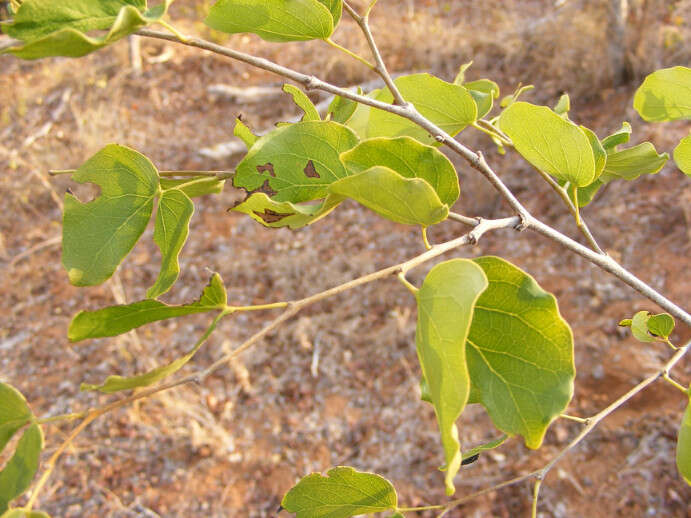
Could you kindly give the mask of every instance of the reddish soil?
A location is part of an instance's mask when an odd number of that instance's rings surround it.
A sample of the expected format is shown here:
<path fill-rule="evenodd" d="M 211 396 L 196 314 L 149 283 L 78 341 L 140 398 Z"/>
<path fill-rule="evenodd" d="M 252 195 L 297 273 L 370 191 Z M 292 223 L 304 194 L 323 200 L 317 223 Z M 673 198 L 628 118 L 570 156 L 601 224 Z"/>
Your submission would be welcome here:
<path fill-rule="evenodd" d="M 83 432 L 62 458 L 38 502 L 54 517 L 262 517 L 275 516 L 283 493 L 306 473 L 344 464 L 386 475 L 396 486 L 403 506 L 446 502 L 439 467 L 442 460 L 433 410 L 419 399 L 414 300 L 394 278 L 361 287 L 311 307 L 200 385 L 175 389 L 103 417 Z M 38 416 L 81 411 L 114 398 L 79 392 L 80 382 L 98 382 L 108 375 L 137 373 L 182 354 L 203 330 L 207 319 L 191 317 L 147 326 L 122 337 L 69 344 L 65 330 L 77 310 L 141 299 L 157 273 L 158 254 L 149 229 L 110 283 L 89 289 L 72 288 L 60 263 L 61 198 L 68 186 L 86 197 L 66 176 L 48 177 L 47 170 L 76 167 L 108 142 L 119 142 L 145 153 L 161 169 L 231 169 L 237 160 L 216 162 L 199 155 L 199 149 L 230 139 L 234 117 L 241 113 L 253 128 L 262 128 L 296 114 L 287 98 L 243 106 L 206 92 L 209 84 L 248 85 L 280 84 L 280 78 L 206 53 L 153 41 L 143 41 L 144 69 L 140 76 L 129 69 L 126 42 L 77 61 L 58 59 L 27 63 L 0 55 L 0 187 L 3 218 L 0 222 L 0 376 L 23 392 Z M 667 152 L 691 127 L 688 123 L 646 126 L 631 108 L 632 94 L 641 75 L 659 66 L 690 62 L 689 2 L 643 2 L 650 11 L 633 11 L 632 22 L 646 29 L 631 36 L 631 83 L 613 88 L 606 73 L 578 71 L 596 53 L 578 43 L 602 21 L 585 15 L 600 4 L 589 1 L 569 25 L 550 1 L 510 2 L 381 1 L 374 12 L 374 27 L 394 71 L 428 70 L 450 80 L 460 63 L 476 59 L 469 77 L 490 76 L 509 93 L 521 79 L 540 85 L 530 99 L 553 104 L 564 89 L 574 92 L 571 117 L 605 135 L 628 119 L 634 126 L 634 142 L 648 139 Z M 181 303 L 195 298 L 212 270 L 222 274 L 232 303 L 245 304 L 300 298 L 414 256 L 423 250 L 418 230 L 386 221 L 350 202 L 319 223 L 298 231 L 265 229 L 242 215 L 225 211 L 243 196 L 228 185 L 222 194 L 199 199 L 181 262 L 183 275 L 166 300 Z M 540 517 L 690 517 L 691 488 L 677 475 L 674 459 L 675 437 L 685 403 L 681 393 L 658 381 L 610 417 L 552 471 L 541 490 Z M 640 344 L 616 323 L 639 310 L 660 311 L 654 304 L 596 267 L 535 234 L 506 230 L 486 235 L 477 246 L 460 249 L 445 258 L 496 254 L 513 261 L 555 294 L 575 333 L 576 387 L 569 414 L 591 416 L 661 366 L 671 352 L 661 344 Z M 626 267 L 683 307 L 691 307 L 691 183 L 669 162 L 660 173 L 635 182 L 612 182 L 583 213 L 602 246 Z M 461 496 L 539 468 L 578 434 L 581 424 L 560 419 L 551 426 L 542 449 L 530 452 L 517 437 L 463 470 L 456 481 Z M 321 43 L 274 45 L 250 36 L 228 37 L 179 21 L 182 28 L 346 85 L 371 79 L 356 63 Z M 574 224 L 552 191 L 513 152 L 501 158 L 484 137 L 467 130 L 458 138 L 473 148 L 487 150 L 487 158 L 531 211 L 568 235 L 577 236 Z M 185 372 L 208 365 L 260 329 L 274 313 L 241 313 L 225 320 Z M 527 481 L 473 500 L 445 516 L 529 516 L 532 489 Z M 497 194 L 465 164 L 457 161 L 463 195 L 454 210 L 469 215 L 500 217 L 510 213 Z M 497 435 L 483 409 L 472 405 L 458 422 L 463 442 L 472 446 Z M 365 48 L 354 25 L 345 20 L 335 39 L 364 54 Z M 46 426 L 46 460 L 72 427 L 64 423 Z M 447 222 L 430 230 L 431 241 L 439 243 L 466 231 L 459 223 Z M 203 2 L 174 3 L 173 19 L 202 18 Z M 529 21 L 553 15 L 559 31 L 521 30 Z M 684 360 L 673 373 L 683 383 L 691 381 L 691 362 Z M 680 344 L 691 338 L 691 329 L 679 325 L 672 339 Z M 646 53 L 654 63 L 640 58 L 639 40 L 652 41 Z M 409 275 L 418 285 L 431 264 Z"/>

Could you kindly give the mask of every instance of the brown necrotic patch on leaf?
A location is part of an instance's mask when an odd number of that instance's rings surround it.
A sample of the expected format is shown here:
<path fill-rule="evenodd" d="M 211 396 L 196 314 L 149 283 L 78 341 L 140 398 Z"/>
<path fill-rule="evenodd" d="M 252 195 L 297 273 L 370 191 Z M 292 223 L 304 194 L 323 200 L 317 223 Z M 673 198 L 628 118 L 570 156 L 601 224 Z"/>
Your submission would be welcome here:
<path fill-rule="evenodd" d="M 271 176 L 275 178 L 276 176 L 275 172 L 274 171 L 274 167 L 272 163 L 268 162 L 267 164 L 261 165 L 256 166 L 257 171 L 260 173 L 267 171 Z"/>
<path fill-rule="evenodd" d="M 254 213 L 267 223 L 272 223 L 280 220 L 292 214 L 280 213 L 273 211 L 269 209 L 265 209 L 263 213 L 256 211 Z"/>
<path fill-rule="evenodd" d="M 312 160 L 309 160 L 305 168 L 304 169 L 304 173 L 306 177 L 313 178 L 320 178 L 320 176 L 316 170 Z"/>
<path fill-rule="evenodd" d="M 265 194 L 270 197 L 272 197 L 278 193 L 272 189 L 269 183 L 268 179 L 264 181 L 264 182 L 259 188 L 251 192 L 261 192 Z"/>

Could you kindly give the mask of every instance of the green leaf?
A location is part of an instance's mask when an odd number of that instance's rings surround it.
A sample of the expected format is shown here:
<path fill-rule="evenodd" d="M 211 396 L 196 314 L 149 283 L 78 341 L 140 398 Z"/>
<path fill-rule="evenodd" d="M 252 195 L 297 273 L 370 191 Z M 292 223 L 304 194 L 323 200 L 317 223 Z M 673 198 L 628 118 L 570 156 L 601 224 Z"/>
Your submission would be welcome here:
<path fill-rule="evenodd" d="M 321 121 L 321 118 L 315 106 L 311 100 L 302 90 L 291 84 L 284 84 L 283 89 L 284 91 L 292 96 L 293 100 L 298 107 L 303 110 L 304 114 L 302 121 Z"/>
<path fill-rule="evenodd" d="M 251 195 L 244 201 L 228 210 L 244 213 L 263 225 L 271 228 L 288 227 L 292 229 L 300 228 L 315 222 L 329 214 L 344 198 L 336 195 L 329 195 L 323 202 L 315 203 L 293 204 L 289 202 L 275 202 L 262 192 L 258 192 Z"/>
<path fill-rule="evenodd" d="M 101 186 L 101 196 L 88 203 L 82 203 L 69 193 L 65 195 L 63 222 L 63 264 L 73 285 L 84 286 L 100 284 L 110 277 L 124 257 L 130 252 L 145 229 L 152 213 L 154 198 L 159 191 L 158 172 L 149 159 L 133 150 L 119 145 L 108 145 L 92 157 L 73 174 L 72 179 L 80 183 L 90 182 Z"/>
<path fill-rule="evenodd" d="M 356 147 L 340 155 L 350 175 L 360 173 L 374 166 L 386 166 L 405 178 L 420 178 L 426 180 L 433 188 L 443 203 L 452 206 L 459 197 L 460 191 L 457 173 L 449 159 L 434 147 L 425 145 L 409 137 L 387 138 L 382 137 L 362 141 Z"/>
<path fill-rule="evenodd" d="M 242 161 L 238 164 L 233 182 L 235 186 L 243 188 L 250 192 L 263 192 L 276 202 L 287 201 L 297 203 L 326 197 L 329 185 L 348 174 L 338 155 L 355 146 L 359 140 L 352 130 L 338 123 L 328 122 L 307 121 L 281 127 L 259 138 Z"/>
<path fill-rule="evenodd" d="M 650 317 L 649 311 L 638 311 L 632 319 L 631 328 L 633 336 L 638 340 L 642 342 L 654 342 L 655 338 L 648 333 L 648 327 L 647 323 Z"/>
<path fill-rule="evenodd" d="M 191 178 L 179 179 L 173 179 L 161 177 L 159 181 L 162 190 L 178 189 L 190 198 L 213 194 L 220 194 L 223 190 L 225 180 L 213 177 L 200 176 Z"/>
<path fill-rule="evenodd" d="M 669 158 L 668 153 L 658 154 L 653 144 L 649 142 L 645 142 L 620 151 L 615 151 L 608 154 L 604 170 L 601 177 L 603 181 L 607 181 L 615 179 L 633 180 L 644 174 L 655 174 L 660 171 Z"/>
<path fill-rule="evenodd" d="M 214 274 L 205 288 L 199 300 L 185 305 L 168 305 L 158 301 L 148 299 L 125 305 L 117 305 L 93 311 L 81 311 L 73 318 L 68 331 L 68 337 L 70 341 L 75 342 L 90 338 L 98 338 L 119 335 L 138 327 L 149 323 L 179 316 L 225 309 L 227 301 L 226 292 L 219 274 Z"/>
<path fill-rule="evenodd" d="M 689 403 L 683 416 L 677 439 L 676 461 L 678 469 L 687 484 L 691 485 L 691 390 L 689 393 Z"/>
<path fill-rule="evenodd" d="M 0 383 L 0 454 L 9 441 L 17 431 L 31 421 L 33 415 L 23 395 L 13 387 L 4 383 Z"/>
<path fill-rule="evenodd" d="M 691 176 L 691 135 L 681 139 L 680 143 L 676 147 L 673 153 L 674 160 L 681 171 L 688 176 Z"/>
<path fill-rule="evenodd" d="M 590 140 L 583 130 L 571 122 L 561 117 L 547 107 L 534 105 L 524 102 L 515 102 L 503 111 L 499 119 L 500 129 L 510 137 L 517 151 L 534 166 L 561 181 L 567 181 L 576 186 L 585 186 L 591 184 L 596 178 L 596 165 Z"/>
<path fill-rule="evenodd" d="M 335 30 L 341 18 L 342 12 L 342 0 L 317 0 L 322 4 L 330 11 L 333 21 L 333 26 Z"/>
<path fill-rule="evenodd" d="M 353 516 L 391 510 L 395 510 L 397 505 L 397 496 L 394 488 L 390 482 L 381 476 L 371 473 L 357 471 L 350 467 L 336 467 L 329 470 L 326 477 L 318 473 L 313 473 L 301 479 L 285 496 L 282 501 L 281 506 L 289 512 L 296 513 L 296 518 L 349 518 Z"/>
<path fill-rule="evenodd" d="M 179 254 L 187 239 L 189 232 L 189 223 L 194 211 L 194 205 L 188 196 L 181 190 L 168 190 L 163 192 L 159 202 L 154 231 L 154 240 L 162 254 L 161 268 L 157 279 L 153 286 L 148 289 L 146 295 L 148 299 L 154 299 L 167 292 L 173 285 L 177 279 L 180 271 L 178 260 Z"/>
<path fill-rule="evenodd" d="M 241 139 L 244 142 L 248 149 L 250 149 L 258 139 L 258 137 L 252 133 L 248 126 L 247 127 L 240 118 L 236 118 L 236 123 L 234 129 L 234 135 Z"/>
<path fill-rule="evenodd" d="M 667 340 L 669 336 L 673 331 L 675 327 L 675 322 L 672 316 L 666 313 L 661 313 L 650 317 L 647 323 L 648 330 L 654 335 Z"/>
<path fill-rule="evenodd" d="M 0 516 L 0 518 L 50 518 L 49 514 L 39 511 L 26 511 L 22 509 L 10 509 L 5 513 Z"/>
<path fill-rule="evenodd" d="M 25 492 L 29 487 L 39 466 L 40 456 L 43 446 L 43 434 L 39 425 L 33 423 L 23 434 L 14 453 L 0 473 L 0 513 L 7 511 L 10 502 Z"/>
<path fill-rule="evenodd" d="M 680 119 L 691 119 L 691 68 L 677 66 L 670 68 L 657 70 L 646 77 L 643 83 L 636 92 L 634 98 L 634 108 L 644 120 L 651 122 L 669 121 Z"/>
<path fill-rule="evenodd" d="M 453 84 L 459 85 L 463 85 L 465 81 L 465 73 L 468 68 L 473 64 L 473 61 L 471 61 L 461 65 L 459 68 L 459 71 L 455 77 Z"/>
<path fill-rule="evenodd" d="M 14 18 L 13 23 L 4 25 L 2 30 L 12 37 L 22 41 L 24 45 L 3 50 L 23 59 L 35 59 L 50 56 L 80 57 L 103 47 L 137 31 L 141 27 L 157 21 L 163 16 L 172 0 L 168 0 L 157 6 L 147 10 L 146 0 L 102 0 L 97 2 L 88 0 L 71 0 L 67 2 L 57 2 L 53 0 L 24 0 Z M 100 30 L 109 32 L 101 36 L 90 36 L 86 33 Z"/>
<path fill-rule="evenodd" d="M 500 89 L 496 82 L 486 79 L 475 80 L 464 84 L 463 85 L 471 94 L 477 106 L 477 120 L 488 114 L 492 109 L 494 100 L 500 95 Z"/>
<path fill-rule="evenodd" d="M 222 312 L 213 319 L 213 320 L 202 336 L 188 353 L 166 365 L 155 368 L 143 374 L 128 377 L 124 377 L 116 375 L 110 375 L 101 385 L 95 385 L 82 383 L 79 391 L 91 391 L 95 390 L 105 393 L 111 393 L 149 386 L 162 380 L 180 370 L 185 364 L 189 362 L 215 329 L 218 323 L 226 314 L 226 312 Z"/>
<path fill-rule="evenodd" d="M 560 98 L 554 108 L 554 112 L 561 116 L 568 118 L 568 113 L 571 107 L 570 102 L 570 98 L 568 94 L 564 93 Z"/>
<path fill-rule="evenodd" d="M 331 116 L 331 120 L 345 125 L 350 120 L 358 106 L 358 103 L 349 99 L 339 96 L 335 96 L 328 108 L 328 112 Z M 357 86 L 357 94 L 362 95 L 362 89 Z"/>
<path fill-rule="evenodd" d="M 529 85 L 521 86 L 520 83 L 516 90 L 513 94 L 506 96 L 500 101 L 500 108 L 506 108 L 510 106 L 514 103 L 518 101 L 519 98 L 522 94 L 535 88 L 533 85 Z"/>
<path fill-rule="evenodd" d="M 405 178 L 388 167 L 376 166 L 355 175 L 347 177 L 333 183 L 330 187 L 331 193 L 353 199 L 390 220 L 401 223 L 426 227 L 440 222 L 447 218 L 449 209 L 447 205 L 441 202 L 433 187 L 423 179 L 417 178 Z"/>
<path fill-rule="evenodd" d="M 572 396 L 575 373 L 573 354 L 573 336 L 570 328 L 560 315 L 555 298 L 540 287 L 532 277 L 505 260 L 495 257 L 481 257 L 473 260 L 484 269 L 490 284 L 476 303 L 466 351 L 471 382 L 479 401 L 486 408 L 496 427 L 506 433 L 522 435 L 528 448 L 536 449 L 540 446 L 547 428 L 552 420 L 565 410 Z"/>
<path fill-rule="evenodd" d="M 588 139 L 592 150 L 595 163 L 595 179 L 597 180 L 604 170 L 608 156 L 603 146 L 595 133 L 587 127 L 581 125 L 580 128 Z"/>
<path fill-rule="evenodd" d="M 614 133 L 603 139 L 601 143 L 602 145 L 608 153 L 616 150 L 617 146 L 628 142 L 630 138 L 632 130 L 631 125 L 627 122 L 622 122 L 622 128 Z"/>
<path fill-rule="evenodd" d="M 445 480 L 446 492 L 449 496 L 455 492 L 453 480 L 459 469 L 462 461 L 458 432 L 455 423 L 466 405 L 470 389 L 470 380 L 466 359 L 465 344 L 473 316 L 473 310 L 478 297 L 487 288 L 487 279 L 482 269 L 468 259 L 454 259 L 439 264 L 430 270 L 417 294 L 418 314 L 416 337 L 416 345 L 423 376 L 428 388 L 428 395 L 435 409 L 445 455 Z"/>
<path fill-rule="evenodd" d="M 214 29 L 230 34 L 247 32 L 256 34 L 265 40 L 275 42 L 298 41 L 317 39 L 327 39 L 334 31 L 334 16 L 327 5 L 338 9 L 341 2 L 310 0 L 220 0 L 211 7 L 205 23 Z"/>
<path fill-rule="evenodd" d="M 464 452 L 463 455 L 463 460 L 468 459 L 485 451 L 488 451 L 496 448 L 505 442 L 509 437 L 508 435 L 504 434 L 499 437 L 486 443 L 480 445 Z"/>
<path fill-rule="evenodd" d="M 606 183 L 599 178 L 589 185 L 584 187 L 577 187 L 578 199 L 578 208 L 583 207 L 588 205 L 592 201 L 599 190 Z"/>
<path fill-rule="evenodd" d="M 465 87 L 449 83 L 429 74 L 422 73 L 398 77 L 394 82 L 405 100 L 412 103 L 421 114 L 452 136 L 458 133 L 477 119 L 477 106 L 471 94 Z M 428 132 L 409 120 L 391 113 L 364 105 L 359 105 L 349 123 L 362 138 L 409 136 L 428 144 L 437 144 Z M 393 96 L 388 89 L 372 91 L 369 96 L 382 102 L 393 103 Z"/>

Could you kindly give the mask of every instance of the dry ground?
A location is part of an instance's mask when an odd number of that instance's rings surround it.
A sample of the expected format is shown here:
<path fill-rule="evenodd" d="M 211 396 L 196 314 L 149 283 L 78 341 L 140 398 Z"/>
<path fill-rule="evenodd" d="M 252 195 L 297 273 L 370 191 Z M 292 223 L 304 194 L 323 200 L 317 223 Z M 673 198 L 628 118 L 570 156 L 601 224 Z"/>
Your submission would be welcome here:
<path fill-rule="evenodd" d="M 438 467 L 441 457 L 432 409 L 418 400 L 414 299 L 393 279 L 369 285 L 314 306 L 199 386 L 178 389 L 109 415 L 91 426 L 62 459 L 40 501 L 41 507 L 56 517 L 108 517 L 163 516 L 274 517 L 282 494 L 303 474 L 342 464 L 380 473 L 393 481 L 405 506 L 445 501 Z M 281 84 L 278 77 L 198 51 L 144 40 L 144 72 L 138 77 L 129 69 L 126 43 L 78 61 L 56 59 L 30 63 L 0 56 L 0 208 L 0 377 L 20 388 L 39 416 L 78 411 L 108 401 L 109 397 L 77 393 L 81 381 L 97 382 L 110 373 L 137 373 L 185 351 L 207 323 L 194 317 L 148 326 L 131 335 L 73 345 L 66 340 L 67 324 L 76 310 L 141 299 L 156 274 L 157 255 L 149 230 L 111 283 L 83 290 L 70 286 L 59 261 L 60 203 L 70 179 L 47 177 L 47 169 L 76 167 L 106 143 L 119 142 L 147 154 L 162 169 L 231 168 L 234 163 L 205 160 L 197 150 L 230 138 L 234 116 L 240 113 L 257 129 L 295 114 L 287 100 L 244 106 L 207 94 L 208 84 L 252 85 Z M 379 1 L 372 23 L 393 71 L 429 70 L 451 80 L 459 64 L 474 59 L 471 77 L 491 76 L 508 92 L 520 81 L 536 83 L 533 101 L 553 103 L 563 90 L 573 92 L 573 118 L 605 135 L 626 120 L 633 122 L 635 141 L 649 139 L 668 151 L 690 125 L 645 126 L 631 109 L 632 93 L 639 78 L 657 67 L 691 62 L 690 2 L 633 1 L 627 50 L 631 83 L 614 88 L 606 56 L 606 14 L 599 0 L 577 2 L 579 8 L 557 9 L 552 1 Z M 418 231 L 387 222 L 351 202 L 314 226 L 296 232 L 266 230 L 243 216 L 224 212 L 240 195 L 229 187 L 221 195 L 199 200 L 182 260 L 183 276 L 166 300 L 179 303 L 196 297 L 212 269 L 223 276 L 232 302 L 246 304 L 303 297 L 420 253 Z M 543 517 L 688 517 L 691 491 L 676 474 L 673 445 L 684 402 L 675 389 L 658 382 L 609 419 L 555 469 L 543 487 L 540 512 Z M 669 352 L 660 346 L 639 344 L 615 324 L 639 309 L 658 309 L 618 281 L 536 235 L 502 231 L 485 237 L 479 245 L 456 252 L 455 256 L 501 255 L 521 266 L 558 297 L 562 313 L 574 328 L 578 372 L 571 414 L 591 415 L 657 368 Z M 652 178 L 611 184 L 584 213 L 603 246 L 631 270 L 683 306 L 690 303 L 691 184 L 670 164 Z M 356 63 L 320 43 L 271 45 L 250 36 L 225 37 L 182 19 L 202 18 L 205 3 L 178 0 L 171 14 L 181 27 L 345 85 L 371 79 Z M 542 450 L 532 452 L 514 439 L 463 471 L 457 485 L 462 495 L 537 468 L 578 432 L 579 424 L 560 420 L 551 427 Z M 551 191 L 512 154 L 500 158 L 483 137 L 466 130 L 459 138 L 470 145 L 488 150 L 488 159 L 533 212 L 572 236 L 575 228 Z M 240 314 L 223 322 L 191 368 L 207 365 L 260 329 L 272 314 Z M 527 516 L 531 486 L 521 484 L 478 499 L 446 516 Z M 456 211 L 494 218 L 509 213 L 506 205 L 465 164 L 457 163 L 463 192 Z M 497 434 L 481 408 L 468 408 L 460 423 L 465 444 L 476 444 Z M 364 54 L 366 49 L 353 24 L 345 21 L 336 33 L 336 40 Z M 432 241 L 447 240 L 465 229 L 447 222 L 431 231 Z M 47 453 L 54 449 L 70 428 L 65 425 L 47 427 Z M 691 364 L 686 360 L 675 374 L 686 383 L 691 379 Z M 673 338 L 680 342 L 691 338 L 691 329 L 680 328 Z M 420 269 L 410 279 L 419 284 L 426 270 Z M 170 53 L 168 60 L 147 59 Z"/>

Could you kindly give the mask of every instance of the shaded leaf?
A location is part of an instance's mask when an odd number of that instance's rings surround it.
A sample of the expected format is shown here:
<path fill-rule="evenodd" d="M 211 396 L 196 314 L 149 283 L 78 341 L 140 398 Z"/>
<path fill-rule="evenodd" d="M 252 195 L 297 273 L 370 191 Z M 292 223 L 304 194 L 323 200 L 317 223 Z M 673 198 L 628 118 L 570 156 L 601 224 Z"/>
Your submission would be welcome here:
<path fill-rule="evenodd" d="M 595 181 L 600 177 L 605 167 L 608 156 L 603 146 L 595 133 L 587 127 L 581 125 L 580 128 L 587 137 L 592 149 L 595 166 Z"/>
<path fill-rule="evenodd" d="M 331 114 L 331 120 L 345 125 L 350 119 L 358 106 L 358 103 L 349 99 L 339 96 L 335 96 L 328 108 L 328 113 Z M 358 86 L 356 91 L 358 95 L 362 95 L 362 89 Z"/>
<path fill-rule="evenodd" d="M 160 186 L 163 191 L 171 189 L 178 189 L 191 198 L 203 196 L 211 194 L 220 194 L 223 190 L 225 180 L 213 177 L 200 176 L 190 178 L 180 179 L 160 178 Z"/>
<path fill-rule="evenodd" d="M 160 250 L 162 258 L 160 271 L 157 279 L 153 286 L 148 289 L 146 295 L 147 299 L 155 299 L 169 290 L 177 280 L 180 270 L 178 260 L 179 254 L 187 239 L 189 232 L 189 223 L 194 211 L 194 205 L 188 196 L 181 190 L 174 189 L 164 191 L 160 197 L 154 230 L 154 241 Z"/>
<path fill-rule="evenodd" d="M 661 313 L 650 317 L 647 323 L 648 330 L 654 335 L 662 338 L 667 339 L 673 331 L 675 327 L 675 322 L 672 316 L 666 313 Z"/>
<path fill-rule="evenodd" d="M 515 102 L 503 111 L 499 120 L 500 129 L 511 138 L 516 149 L 524 158 L 534 166 L 561 181 L 567 181 L 576 186 L 585 186 L 591 184 L 596 178 L 595 160 L 590 140 L 580 128 L 571 122 L 559 116 L 547 107 L 534 105 L 524 102 Z"/>
<path fill-rule="evenodd" d="M 615 151 L 608 154 L 607 159 L 603 173 L 601 177 L 603 181 L 607 181 L 615 179 L 633 180 L 644 174 L 655 174 L 660 171 L 669 158 L 667 153 L 658 154 L 654 146 L 649 142 L 645 142 L 620 151 Z"/>
<path fill-rule="evenodd" d="M 632 130 L 631 125 L 627 122 L 622 122 L 622 128 L 614 133 L 603 139 L 601 143 L 607 152 L 616 151 L 617 146 L 628 142 L 630 138 Z"/>
<path fill-rule="evenodd" d="M 636 92 L 634 98 L 634 108 L 644 120 L 651 122 L 669 121 L 680 119 L 691 119 L 691 68 L 678 66 L 670 68 L 661 69 L 654 72 L 646 77 L 643 83 Z"/>
<path fill-rule="evenodd" d="M 310 0 L 220 0 L 211 7 L 205 23 L 214 29 L 227 33 L 253 33 L 268 41 L 281 42 L 329 38 L 334 29 L 334 17 L 328 6 L 341 2 Z"/>
<path fill-rule="evenodd" d="M 238 164 L 233 182 L 235 186 L 243 188 L 250 192 L 260 191 L 265 193 L 273 200 L 279 202 L 286 201 L 297 203 L 326 197 L 329 185 L 348 174 L 338 155 L 355 146 L 358 141 L 357 136 L 349 128 L 334 122 L 307 121 L 281 127 L 259 138 L 242 161 Z"/>
<path fill-rule="evenodd" d="M 630 326 L 633 336 L 638 340 L 645 343 L 657 341 L 659 336 L 665 341 L 674 329 L 674 320 L 670 315 L 663 313 L 656 315 L 652 315 L 647 311 L 639 311 L 630 319 L 623 320 L 618 324 L 621 326 Z"/>
<path fill-rule="evenodd" d="M 412 103 L 421 114 L 452 136 L 458 133 L 477 119 L 477 106 L 471 94 L 465 87 L 446 82 L 429 74 L 423 73 L 399 77 L 393 81 L 406 101 Z M 364 105 L 359 105 L 348 125 L 354 128 L 361 138 L 409 136 L 428 144 L 436 144 L 435 140 L 423 129 L 411 121 L 391 113 Z M 393 96 L 388 89 L 372 91 L 369 96 L 386 103 L 393 103 Z"/>
<path fill-rule="evenodd" d="M 381 476 L 371 473 L 357 471 L 349 467 L 336 467 L 329 470 L 326 477 L 318 473 L 313 473 L 301 479 L 284 497 L 281 504 L 287 511 L 296 513 L 296 518 L 347 518 L 362 514 L 369 514 L 389 510 L 395 510 L 397 505 L 397 496 L 394 488 L 390 482 Z"/>
<path fill-rule="evenodd" d="M 554 108 L 554 112 L 561 116 L 568 118 L 568 113 L 571 107 L 570 102 L 570 98 L 568 94 L 564 93 L 560 98 Z"/>
<path fill-rule="evenodd" d="M 508 435 L 504 434 L 497 438 L 486 443 L 480 445 L 464 452 L 463 455 L 463 460 L 469 459 L 485 451 L 488 451 L 496 448 L 505 442 L 509 437 Z"/>
<path fill-rule="evenodd" d="M 459 469 L 462 461 L 458 432 L 455 422 L 461 414 L 466 405 L 470 389 L 470 382 L 464 345 L 466 341 L 473 316 L 473 310 L 478 297 L 487 288 L 487 279 L 482 269 L 468 259 L 455 259 L 438 264 L 430 270 L 417 294 L 418 314 L 416 337 L 416 345 L 423 376 L 427 386 L 427 395 L 435 409 L 445 455 L 445 483 L 447 496 L 455 492 L 453 480 Z"/>
<path fill-rule="evenodd" d="M 316 203 L 293 204 L 289 202 L 275 202 L 262 192 L 257 192 L 229 210 L 244 213 L 265 226 L 274 228 L 285 227 L 296 229 L 314 223 L 328 214 L 342 201 L 342 197 L 335 195 L 328 195 L 324 201 Z"/>
<path fill-rule="evenodd" d="M 691 136 L 688 136 L 681 139 L 680 143 L 676 147 L 673 153 L 674 160 L 681 171 L 688 176 L 691 176 Z"/>
<path fill-rule="evenodd" d="M 99 49 L 137 31 L 141 27 L 157 21 L 163 16 L 172 0 L 168 0 L 148 10 L 145 0 L 103 0 L 96 2 L 88 0 L 72 0 L 68 2 L 57 2 L 53 0 L 24 0 L 16 14 L 13 23 L 3 25 L 3 32 L 23 42 L 22 46 L 3 50 L 23 59 L 35 59 L 50 56 L 80 57 Z M 100 31 L 109 31 L 103 36 L 90 36 L 86 33 Z"/>
<path fill-rule="evenodd" d="M 353 199 L 390 220 L 404 224 L 428 226 L 441 222 L 448 216 L 448 206 L 442 203 L 433 188 L 425 180 L 418 178 L 405 178 L 388 167 L 376 166 L 355 175 L 349 176 L 333 183 L 330 187 L 331 193 Z"/>
<path fill-rule="evenodd" d="M 199 300 L 185 305 L 168 305 L 155 300 L 144 300 L 125 305 L 112 306 L 93 311 L 81 311 L 73 318 L 68 331 L 68 337 L 70 341 L 75 342 L 90 338 L 98 338 L 118 335 L 149 323 L 179 316 L 225 309 L 227 301 L 225 288 L 219 275 L 214 273 Z"/>
<path fill-rule="evenodd" d="M 606 183 L 599 178 L 589 185 L 584 187 L 577 187 L 578 198 L 577 202 L 579 207 L 585 207 L 592 201 L 599 190 Z"/>
<path fill-rule="evenodd" d="M 689 403 L 684 413 L 678 434 L 676 453 L 676 460 L 677 468 L 687 484 L 691 485 L 691 391 L 689 391 Z"/>
<path fill-rule="evenodd" d="M 173 374 L 182 368 L 185 364 L 189 362 L 215 329 L 217 324 L 227 313 L 222 312 L 213 319 L 213 320 L 202 336 L 188 353 L 164 366 L 157 367 L 145 373 L 129 377 L 124 377 L 116 375 L 109 376 L 102 384 L 97 385 L 82 383 L 79 391 L 90 391 L 95 390 L 105 393 L 111 393 L 149 386 Z"/>
<path fill-rule="evenodd" d="M 125 147 L 113 144 L 105 147 L 86 162 L 73 174 L 72 179 L 80 183 L 90 182 L 99 185 L 101 189 L 100 196 L 88 203 L 82 203 L 69 193 L 65 195 L 63 222 L 63 251 L 62 262 L 68 272 L 70 282 L 77 286 L 97 285 L 108 279 L 125 256 L 130 252 L 145 229 L 151 215 L 155 197 L 159 190 L 158 175 L 156 168 L 144 155 Z"/>
<path fill-rule="evenodd" d="M 19 441 L 15 451 L 0 473 L 0 513 L 7 511 L 10 502 L 25 492 L 29 487 L 39 466 L 40 456 L 43 446 L 43 434 L 39 425 L 33 424 L 26 429 Z"/>
<path fill-rule="evenodd" d="M 426 180 L 435 191 L 442 202 L 450 206 L 458 199 L 460 192 L 458 177 L 453 165 L 447 157 L 435 148 L 421 143 L 409 137 L 387 138 L 382 137 L 362 141 L 357 146 L 340 156 L 350 175 L 359 173 L 374 166 L 386 166 L 405 178 L 420 178 Z"/>
<path fill-rule="evenodd" d="M 467 357 L 469 373 L 476 396 L 487 410 L 497 428 L 510 435 L 522 435 L 528 448 L 537 449 L 541 444 L 547 427 L 567 406 L 572 396 L 575 373 L 573 354 L 573 336 L 570 328 L 560 315 L 555 298 L 540 287 L 534 279 L 509 262 L 496 257 L 484 257 L 473 260 L 484 269 L 490 284 L 477 301 L 467 344 Z"/>
<path fill-rule="evenodd" d="M 33 415 L 23 395 L 13 387 L 5 383 L 0 383 L 0 454 L 9 441 L 18 430 L 31 421 Z"/>
<path fill-rule="evenodd" d="M 500 95 L 500 89 L 496 82 L 486 79 L 482 79 L 474 81 L 468 82 L 462 85 L 469 91 L 477 106 L 477 120 L 488 114 L 492 109 L 494 100 Z"/>
<path fill-rule="evenodd" d="M 292 96 L 294 102 L 299 108 L 303 110 L 304 114 L 302 121 L 320 121 L 321 118 L 315 106 L 311 100 L 302 90 L 291 84 L 284 84 L 283 89 L 284 91 Z"/>

